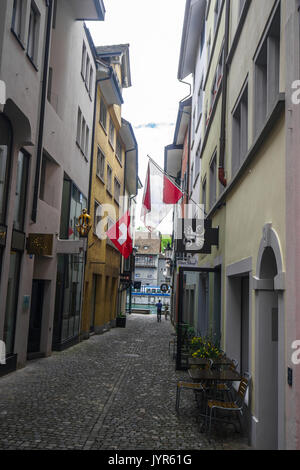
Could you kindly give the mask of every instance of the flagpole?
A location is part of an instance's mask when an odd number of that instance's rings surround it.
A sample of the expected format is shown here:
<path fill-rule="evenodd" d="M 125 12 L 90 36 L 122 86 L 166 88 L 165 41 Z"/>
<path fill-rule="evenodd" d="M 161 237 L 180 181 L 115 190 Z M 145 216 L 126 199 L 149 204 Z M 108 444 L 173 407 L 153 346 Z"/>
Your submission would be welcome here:
<path fill-rule="evenodd" d="M 163 174 L 169 178 L 175 179 L 175 177 L 170 175 L 164 170 L 148 155 L 147 154 L 148 159 L 155 165 L 157 169 L 163 173 Z M 172 181 L 172 182 L 182 193 L 188 197 L 188 199 L 198 206 L 200 205 L 190 197 L 188 193 L 177 184 Z M 207 214 L 204 209 L 203 211 L 205 216 L 207 216 Z"/>

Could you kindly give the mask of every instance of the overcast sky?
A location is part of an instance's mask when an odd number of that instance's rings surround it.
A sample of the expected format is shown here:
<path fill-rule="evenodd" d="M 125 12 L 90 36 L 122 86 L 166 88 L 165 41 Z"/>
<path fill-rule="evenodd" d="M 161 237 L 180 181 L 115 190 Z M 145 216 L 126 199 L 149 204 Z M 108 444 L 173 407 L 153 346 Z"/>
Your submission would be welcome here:
<path fill-rule="evenodd" d="M 181 83 L 177 80 L 177 75 L 185 5 L 185 0 L 104 0 L 106 11 L 105 22 L 91 22 L 87 23 L 96 46 L 119 44 L 129 44 L 132 81 L 132 87 L 123 91 L 124 104 L 122 108 L 122 116 L 132 124 L 139 147 L 139 176 L 143 185 L 145 180 L 148 158 L 147 153 L 163 167 L 164 147 L 172 143 L 180 100 L 187 96 L 189 92 L 188 86 Z M 165 233 L 172 233 L 171 226 L 165 223 L 160 229 Z M 137 226 L 140 212 L 140 205 L 137 210 Z M 139 193 L 139 201 L 142 199 L 143 189 Z"/>

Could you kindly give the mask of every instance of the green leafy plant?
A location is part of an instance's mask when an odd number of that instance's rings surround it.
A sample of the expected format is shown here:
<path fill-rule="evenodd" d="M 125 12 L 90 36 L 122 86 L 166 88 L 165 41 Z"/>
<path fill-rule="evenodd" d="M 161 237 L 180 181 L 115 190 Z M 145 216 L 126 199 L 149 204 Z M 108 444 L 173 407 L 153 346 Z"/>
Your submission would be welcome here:
<path fill-rule="evenodd" d="M 210 337 L 203 338 L 201 337 L 195 337 L 191 340 L 190 345 L 190 354 L 191 354 L 193 358 L 200 358 L 207 359 L 211 358 L 212 359 L 219 358 L 222 354 L 220 350 L 212 341 Z"/>

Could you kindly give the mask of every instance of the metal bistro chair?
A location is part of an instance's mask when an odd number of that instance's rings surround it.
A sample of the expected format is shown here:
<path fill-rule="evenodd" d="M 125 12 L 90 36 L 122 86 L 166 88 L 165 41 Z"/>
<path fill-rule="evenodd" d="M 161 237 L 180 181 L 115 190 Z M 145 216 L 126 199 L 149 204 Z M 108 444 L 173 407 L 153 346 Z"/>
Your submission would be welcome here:
<path fill-rule="evenodd" d="M 218 410 L 225 411 L 231 413 L 238 413 L 241 417 L 243 414 L 243 410 L 245 402 L 245 397 L 250 384 L 251 379 L 251 375 L 249 373 L 245 373 L 244 376 L 240 382 L 239 388 L 237 393 L 237 397 L 235 401 L 227 401 L 227 402 L 212 400 L 208 400 L 207 405 L 207 410 L 209 410 L 209 427 L 208 431 L 210 435 L 211 429 L 211 425 L 212 419 L 214 419 L 222 421 L 222 419 L 218 418 L 213 418 L 212 415 L 214 410 Z M 241 422 L 239 422 L 241 430 L 242 432 Z"/>
<path fill-rule="evenodd" d="M 217 393 L 221 393 L 226 394 L 229 399 L 231 398 L 232 400 L 232 383 L 217 383 L 216 386 L 215 390 Z M 238 367 L 239 363 L 234 359 L 233 359 L 231 364 L 229 367 L 230 370 L 236 371 Z"/>
<path fill-rule="evenodd" d="M 178 381 L 177 384 L 176 399 L 176 403 L 175 407 L 177 412 L 179 411 L 180 400 L 181 390 L 185 389 L 186 390 L 192 390 L 196 393 L 202 392 L 200 393 L 204 395 L 205 397 L 206 393 L 206 389 L 204 385 L 205 384 L 192 382 Z M 206 369 L 210 369 L 212 365 L 212 360 L 210 359 L 209 358 L 208 363 L 205 367 Z"/>

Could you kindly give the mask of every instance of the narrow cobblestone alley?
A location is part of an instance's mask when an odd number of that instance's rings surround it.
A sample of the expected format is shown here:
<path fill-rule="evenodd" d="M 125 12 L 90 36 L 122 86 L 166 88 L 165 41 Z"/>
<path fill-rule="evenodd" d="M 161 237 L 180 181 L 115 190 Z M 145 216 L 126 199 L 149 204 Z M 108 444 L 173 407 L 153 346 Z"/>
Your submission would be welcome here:
<path fill-rule="evenodd" d="M 25 368 L 0 379 L 0 449 L 94 449 L 105 450 L 140 449 L 155 450 L 247 449 L 246 440 L 236 433 L 229 439 L 214 436 L 211 442 L 200 431 L 195 417 L 196 405 L 192 392 L 183 393 L 179 416 L 175 411 L 176 379 L 188 376 L 184 373 L 175 372 L 174 363 L 168 353 L 168 345 L 172 330 L 171 322 L 163 320 L 159 325 L 155 316 L 141 316 L 131 315 L 127 320 L 126 329 L 116 328 L 100 336 L 95 336 L 63 352 L 55 353 L 50 357 L 30 362 Z"/>

